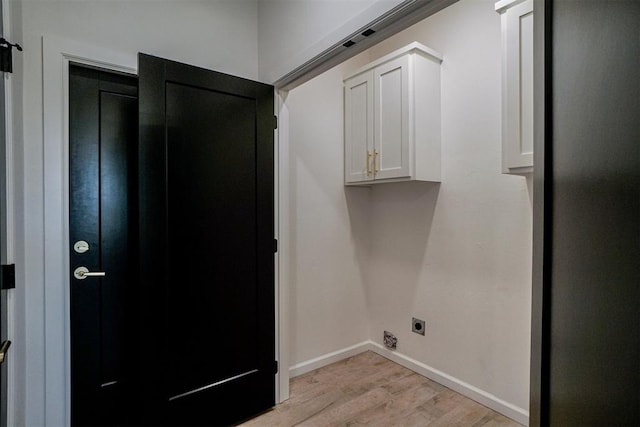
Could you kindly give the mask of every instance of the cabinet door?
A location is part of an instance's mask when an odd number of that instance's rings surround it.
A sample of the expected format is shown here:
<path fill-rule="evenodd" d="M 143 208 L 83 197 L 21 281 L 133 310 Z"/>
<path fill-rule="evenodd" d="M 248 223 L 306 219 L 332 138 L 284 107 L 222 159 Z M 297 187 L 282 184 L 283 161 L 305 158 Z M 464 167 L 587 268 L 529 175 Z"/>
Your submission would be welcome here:
<path fill-rule="evenodd" d="M 505 74 L 503 108 L 503 172 L 509 173 L 530 172 L 533 166 L 533 19 L 533 0 L 527 0 L 507 10 L 503 17 L 504 57 Z"/>
<path fill-rule="evenodd" d="M 409 144 L 409 119 L 410 115 L 409 86 L 409 56 L 404 56 L 377 67 L 374 74 L 375 92 L 374 112 L 375 116 L 374 149 L 374 173 L 375 179 L 401 178 L 411 176 L 411 162 Z"/>
<path fill-rule="evenodd" d="M 344 82 L 345 83 L 345 183 L 368 181 L 373 180 L 372 165 L 374 121 L 373 112 L 373 71 L 358 75 Z"/>

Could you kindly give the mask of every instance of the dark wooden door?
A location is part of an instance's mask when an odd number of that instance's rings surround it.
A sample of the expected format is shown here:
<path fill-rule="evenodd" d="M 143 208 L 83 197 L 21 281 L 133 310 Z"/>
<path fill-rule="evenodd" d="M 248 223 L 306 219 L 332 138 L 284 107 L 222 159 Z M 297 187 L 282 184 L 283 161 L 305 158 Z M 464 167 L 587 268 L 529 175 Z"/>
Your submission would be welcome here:
<path fill-rule="evenodd" d="M 71 362 L 71 408 L 73 425 L 123 425 L 129 423 L 132 383 L 132 356 L 134 323 L 132 313 L 136 300 L 136 209 L 137 91 L 137 79 L 71 65 L 69 78 L 70 100 L 70 184 Z M 81 266 L 91 273 L 104 272 L 106 276 L 73 276 Z"/>
<path fill-rule="evenodd" d="M 273 406 L 275 401 L 274 296 L 273 134 L 274 124 L 272 86 L 146 55 L 139 54 L 139 103 L 140 285 L 141 289 L 139 310 L 141 325 L 139 344 L 143 422 L 150 424 L 193 425 L 218 425 L 236 422 Z"/>

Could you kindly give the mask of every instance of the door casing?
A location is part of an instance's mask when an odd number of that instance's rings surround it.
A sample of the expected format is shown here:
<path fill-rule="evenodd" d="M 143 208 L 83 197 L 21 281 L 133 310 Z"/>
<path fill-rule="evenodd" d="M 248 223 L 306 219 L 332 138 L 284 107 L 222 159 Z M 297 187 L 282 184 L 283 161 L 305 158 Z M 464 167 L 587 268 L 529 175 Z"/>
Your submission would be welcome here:
<path fill-rule="evenodd" d="M 69 260 L 69 166 L 68 162 L 69 148 L 69 62 L 132 75 L 137 75 L 137 55 L 113 51 L 81 42 L 52 36 L 43 36 L 43 86 L 44 158 L 49 160 L 44 164 L 44 209 L 46 213 L 44 227 L 45 237 L 44 246 L 45 259 L 44 272 L 44 333 L 46 356 L 43 360 L 45 381 L 44 418 L 47 425 L 70 425 L 70 336 L 69 287 L 70 279 L 68 270 Z M 276 359 L 281 367 L 276 377 L 276 403 L 288 399 L 288 360 L 280 355 L 285 355 L 288 344 L 286 332 L 286 304 L 281 304 L 288 292 L 279 276 L 284 270 L 282 253 L 288 249 L 287 238 L 282 231 L 287 229 L 279 215 L 283 210 L 284 185 L 288 183 L 288 176 L 281 180 L 279 163 L 282 150 L 278 140 L 287 130 L 288 121 L 282 120 L 279 124 L 279 130 L 274 136 L 277 147 L 275 154 L 275 238 L 279 240 L 279 249 L 275 259 L 276 322 L 274 326 L 276 339 Z M 276 94 L 275 107 L 279 113 L 283 97 Z"/>
<path fill-rule="evenodd" d="M 15 260 L 14 244 L 15 240 L 14 213 L 14 183 L 13 124 L 12 119 L 13 95 L 11 74 L 4 73 L 4 97 L 0 100 L 3 104 L 4 124 L 4 150 L 2 159 L 4 163 L 0 169 L 3 173 L 4 187 L 3 197 L 4 209 L 1 213 L 3 217 L 2 223 L 4 238 L 0 251 L 2 255 L 2 264 L 14 264 Z M 5 297 L 3 302 L 5 311 L 3 315 L 4 329 L 7 339 L 13 342 L 10 352 L 11 356 L 6 357 L 3 367 L 6 376 L 3 380 L 7 388 L 2 390 L 6 393 L 5 401 L 6 405 L 6 417 L 0 421 L 2 425 L 10 426 L 15 425 L 15 378 L 16 364 L 14 360 L 15 356 L 23 346 L 15 338 L 15 289 L 8 289 L 3 291 Z M 14 39 L 11 29 L 11 12 L 9 0 L 1 0 L 2 35 L 9 40 Z"/>

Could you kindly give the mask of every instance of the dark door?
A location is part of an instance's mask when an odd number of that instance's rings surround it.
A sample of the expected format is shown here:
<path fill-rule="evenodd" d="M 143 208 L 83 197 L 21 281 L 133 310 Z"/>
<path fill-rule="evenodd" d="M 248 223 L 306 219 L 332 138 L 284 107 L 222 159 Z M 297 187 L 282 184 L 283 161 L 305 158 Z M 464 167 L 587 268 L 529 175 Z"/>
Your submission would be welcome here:
<path fill-rule="evenodd" d="M 140 144 L 139 157 L 140 229 L 140 366 L 144 421 L 149 424 L 200 425 L 228 424 L 251 416 L 274 405 L 275 373 L 273 162 L 273 87 L 268 85 L 141 54 L 139 58 L 139 102 Z"/>
<path fill-rule="evenodd" d="M 542 314 L 542 346 L 532 348 L 541 352 L 541 372 L 533 372 L 532 383 L 541 385 L 532 392 L 532 410 L 540 411 L 540 419 L 534 419 L 534 425 L 573 426 L 639 426 L 640 422 L 640 76 L 640 3 L 636 0 L 603 1 L 589 0 L 579 1 L 557 0 L 536 4 L 546 8 L 548 57 L 545 87 L 549 90 L 545 117 L 547 129 L 544 202 L 547 215 L 544 221 L 548 234 L 544 236 L 545 266 L 544 299 L 537 302 L 538 314 Z"/>
<path fill-rule="evenodd" d="M 137 79 L 71 65 L 69 78 L 70 96 L 70 220 L 71 320 L 71 408 L 73 425 L 122 425 L 127 423 L 131 400 L 132 364 L 134 351 L 132 310 L 136 302 L 136 205 L 137 95 Z"/>

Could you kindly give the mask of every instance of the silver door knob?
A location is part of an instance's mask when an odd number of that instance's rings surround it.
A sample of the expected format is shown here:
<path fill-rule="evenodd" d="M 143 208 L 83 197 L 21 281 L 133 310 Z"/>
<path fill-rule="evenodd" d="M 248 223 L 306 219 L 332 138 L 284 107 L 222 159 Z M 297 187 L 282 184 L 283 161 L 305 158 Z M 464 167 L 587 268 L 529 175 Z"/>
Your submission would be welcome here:
<path fill-rule="evenodd" d="M 106 276 L 106 272 L 90 272 L 86 267 L 82 266 L 80 266 L 74 270 L 74 276 L 76 279 L 83 280 L 89 277 L 102 277 Z"/>

